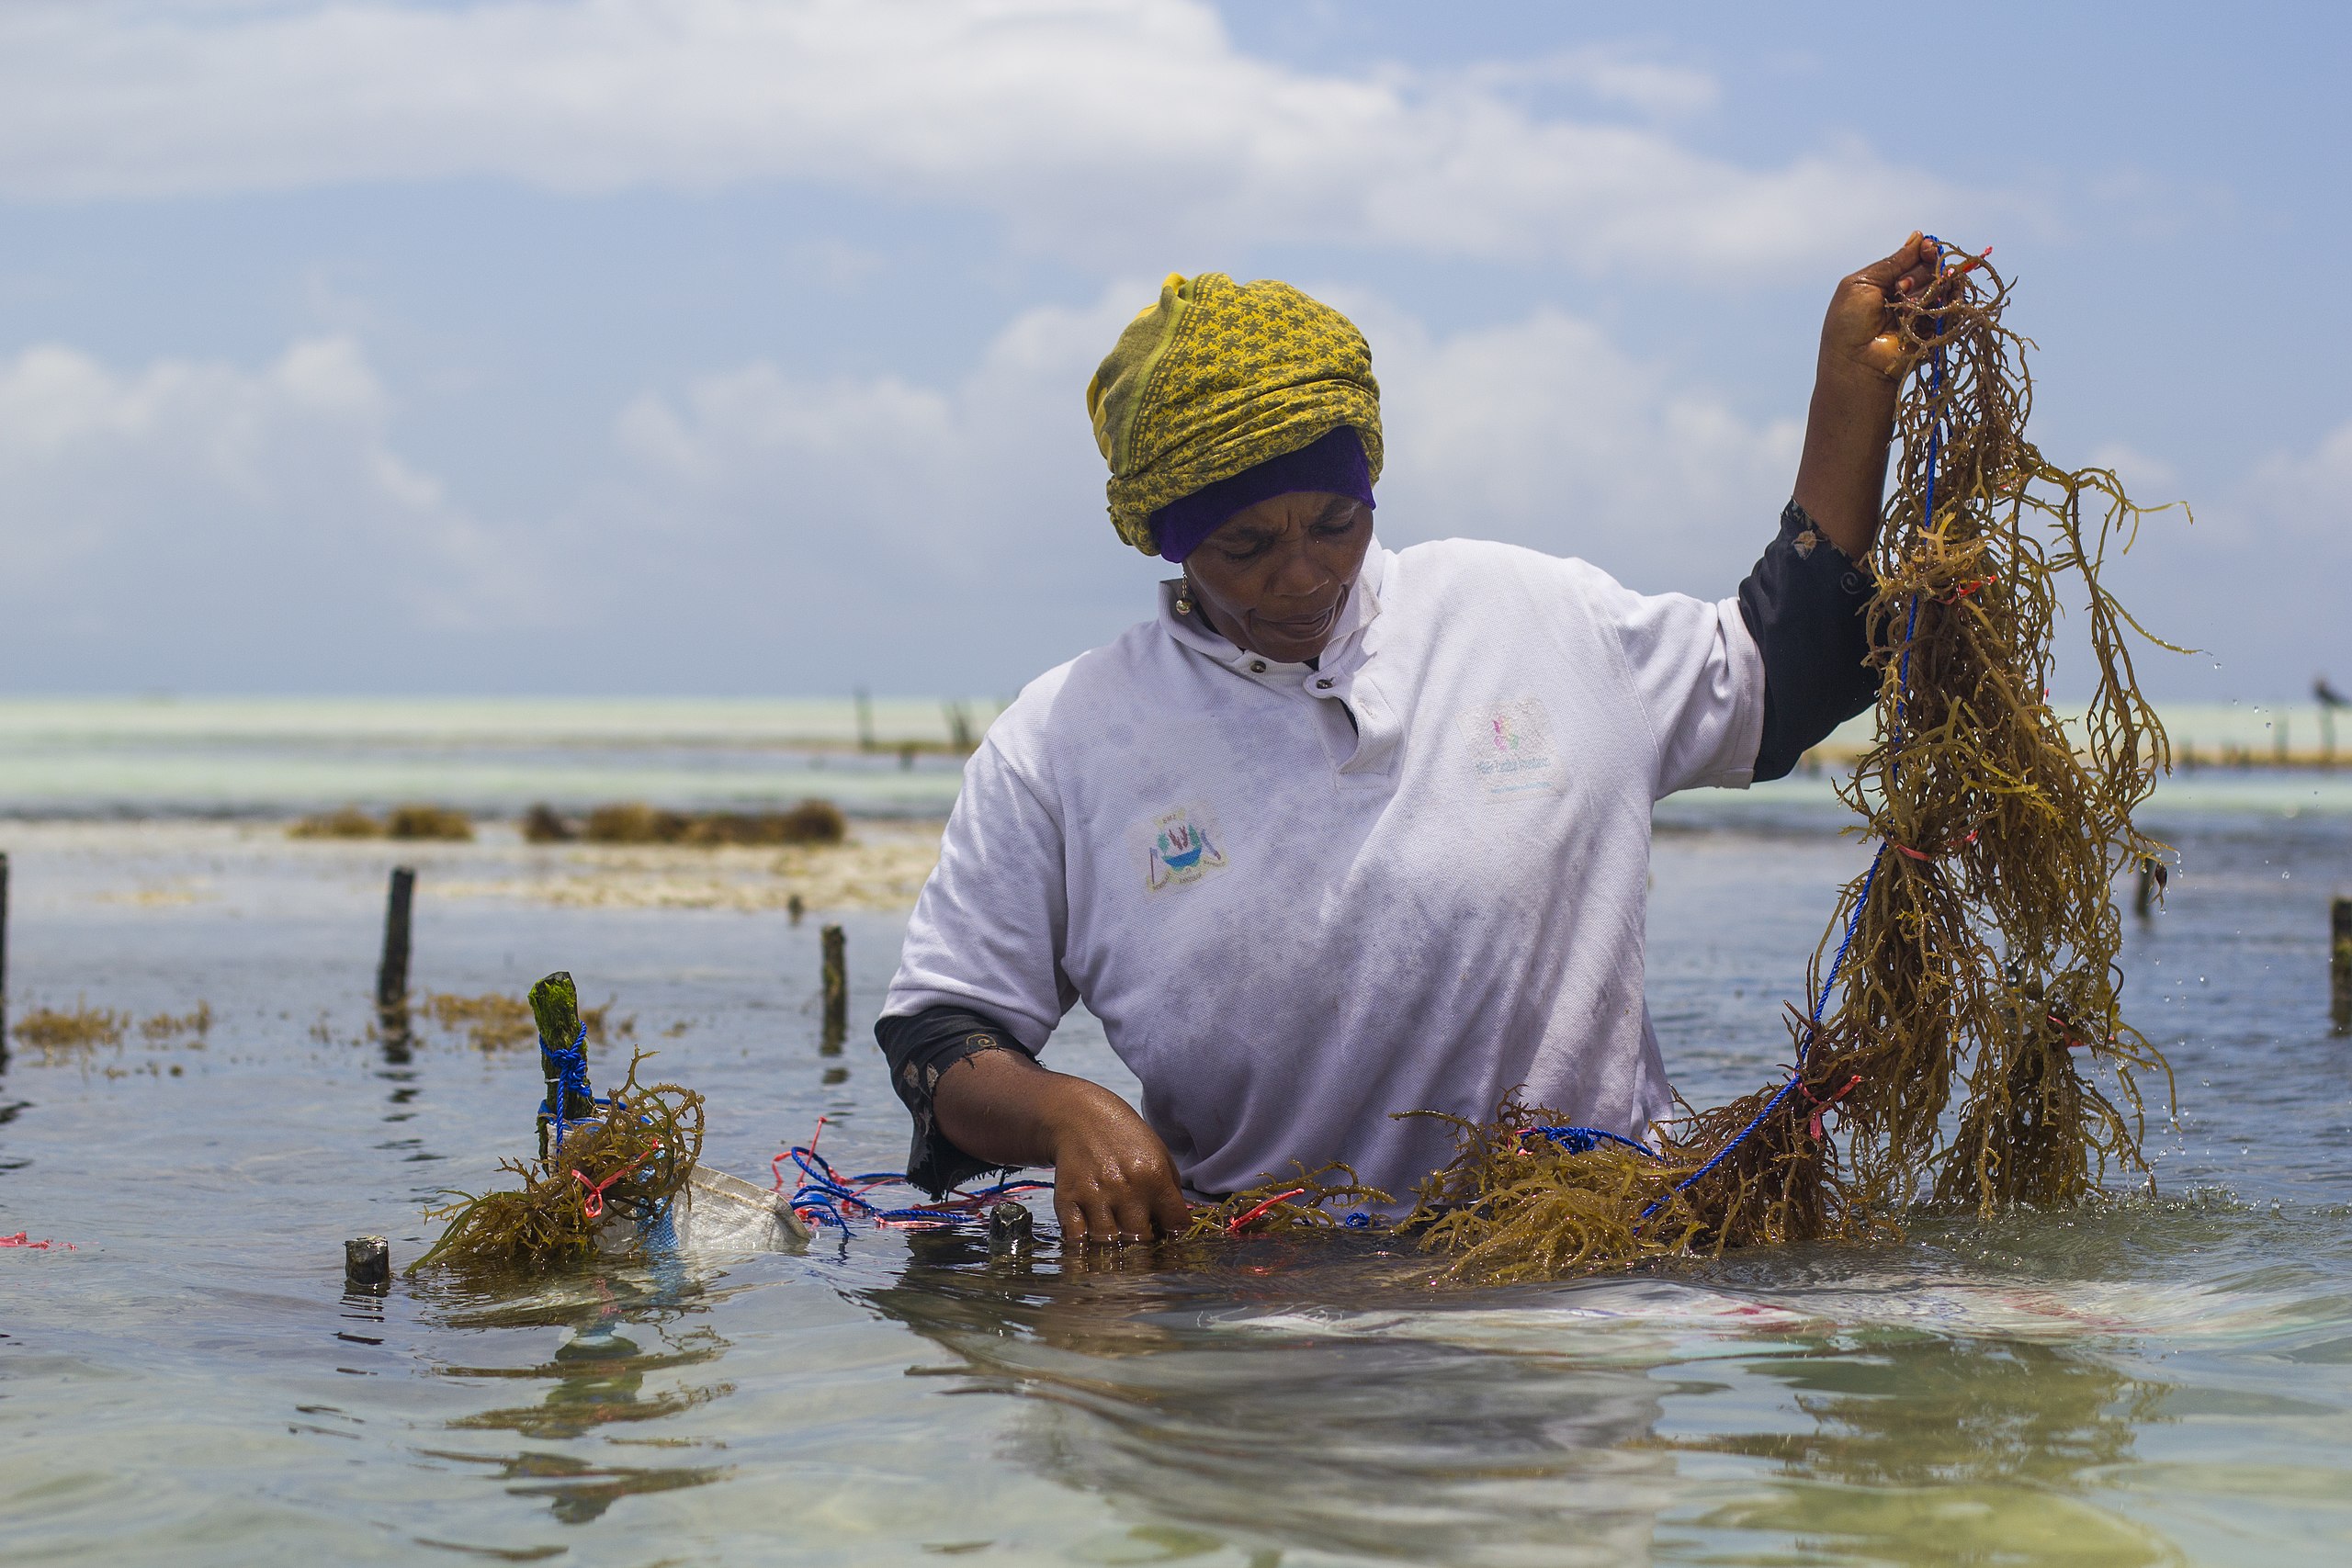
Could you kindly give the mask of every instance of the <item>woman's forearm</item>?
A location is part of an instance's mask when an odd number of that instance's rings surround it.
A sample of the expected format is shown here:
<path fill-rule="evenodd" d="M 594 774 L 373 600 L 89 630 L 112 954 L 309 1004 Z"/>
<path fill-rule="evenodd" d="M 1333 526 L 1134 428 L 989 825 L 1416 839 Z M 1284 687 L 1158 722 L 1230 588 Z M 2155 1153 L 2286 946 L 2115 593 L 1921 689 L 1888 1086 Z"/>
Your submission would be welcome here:
<path fill-rule="evenodd" d="M 1824 321 L 1804 441 L 1793 499 L 1837 547 L 1857 562 L 1874 546 L 1901 380 L 1910 367 L 1891 304 L 1929 286 L 1939 264 L 1938 245 L 1916 231 L 1893 254 L 1840 280 Z"/>
<path fill-rule="evenodd" d="M 1054 1163 L 1054 1127 L 1068 1095 L 1067 1087 L 1084 1083 L 1040 1066 L 1021 1052 L 991 1049 L 959 1061 L 941 1076 L 933 1096 L 933 1111 L 939 1132 L 964 1152 L 996 1168 L 1046 1167 Z"/>
<path fill-rule="evenodd" d="M 1042 1067 L 1022 1053 L 997 1049 L 966 1058 L 943 1072 L 933 1096 L 933 1115 L 940 1132 L 968 1155 L 1001 1167 L 1052 1166 L 1055 1169 L 1055 1205 L 1065 1246 L 1110 1244 L 1183 1233 L 1190 1216 L 1172 1163 L 1162 1142 L 1123 1099 L 1099 1085 Z"/>
<path fill-rule="evenodd" d="M 1795 501 L 1836 547 L 1852 559 L 1863 559 L 1875 542 L 1899 389 L 1884 377 L 1847 363 L 1833 363 L 1826 354 L 1817 370 L 1794 493 Z"/>

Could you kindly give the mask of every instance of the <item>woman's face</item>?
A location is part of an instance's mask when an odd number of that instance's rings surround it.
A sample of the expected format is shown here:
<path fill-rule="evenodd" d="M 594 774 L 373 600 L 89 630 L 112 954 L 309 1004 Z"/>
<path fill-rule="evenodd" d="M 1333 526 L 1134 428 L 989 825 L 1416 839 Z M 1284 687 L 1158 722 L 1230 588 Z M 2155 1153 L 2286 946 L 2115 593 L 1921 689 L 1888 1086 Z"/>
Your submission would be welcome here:
<path fill-rule="evenodd" d="M 1372 539 L 1372 511 L 1351 498 L 1323 492 L 1298 492 L 1270 498 L 1232 516 L 1193 551 L 1183 563 L 1194 599 L 1215 629 L 1242 649 L 1279 661 L 1300 662 L 1318 657 L 1338 622 Z"/>

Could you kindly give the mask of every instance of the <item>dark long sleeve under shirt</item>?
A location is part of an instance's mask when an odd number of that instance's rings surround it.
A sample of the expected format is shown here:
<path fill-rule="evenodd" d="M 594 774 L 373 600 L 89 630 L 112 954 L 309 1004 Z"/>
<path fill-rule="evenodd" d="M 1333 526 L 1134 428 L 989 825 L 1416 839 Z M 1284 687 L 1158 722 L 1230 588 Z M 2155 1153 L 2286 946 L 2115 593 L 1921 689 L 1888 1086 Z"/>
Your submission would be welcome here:
<path fill-rule="evenodd" d="M 1872 574 L 1832 545 L 1794 500 L 1781 513 L 1779 531 L 1737 592 L 1742 618 L 1759 649 L 1765 674 L 1764 717 L 1754 776 L 1758 781 L 1781 778 L 1842 722 L 1871 705 L 1880 677 L 1869 661 L 1869 633 L 1864 610 L 1876 591 Z M 940 1005 L 911 1015 L 881 1018 L 876 1031 L 895 1089 L 914 1118 L 908 1179 L 935 1195 L 997 1168 L 966 1154 L 937 1130 L 933 1098 L 941 1076 L 967 1057 L 992 1050 L 1025 1050 L 998 1021 L 968 1009 Z"/>

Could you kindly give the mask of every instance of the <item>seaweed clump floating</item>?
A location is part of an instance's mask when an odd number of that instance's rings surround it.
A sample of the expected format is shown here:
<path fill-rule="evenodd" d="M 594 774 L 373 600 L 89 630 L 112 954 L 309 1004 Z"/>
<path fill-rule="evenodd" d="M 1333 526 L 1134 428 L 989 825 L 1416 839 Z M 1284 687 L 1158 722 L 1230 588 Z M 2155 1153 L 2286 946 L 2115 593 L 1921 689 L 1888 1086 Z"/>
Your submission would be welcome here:
<path fill-rule="evenodd" d="M 1659 1128 L 1652 1147 L 1510 1099 L 1488 1123 L 1453 1117 L 1456 1158 L 1424 1182 L 1407 1224 L 1453 1258 L 1456 1279 L 1540 1279 L 1657 1256 L 1884 1233 L 1901 1209 L 1925 1199 L 1988 1214 L 2009 1206 L 2061 1208 L 2089 1197 L 2109 1167 L 2143 1169 L 2142 1076 L 2172 1077 L 2163 1055 L 2121 1016 L 2116 874 L 2160 864 L 2167 852 L 2132 821 L 2169 760 L 2165 735 L 2135 682 L 2129 635 L 2168 648 L 2132 620 L 2101 581 L 2109 551 L 2128 550 L 2144 514 L 2111 470 L 2059 468 L 2025 436 L 2032 393 L 2024 339 L 2003 322 L 2010 286 L 1985 259 L 1948 251 L 1934 281 L 1892 311 L 1910 368 L 1898 411 L 1899 467 L 1873 556 L 1878 589 L 1866 612 L 1881 681 L 1876 742 L 1839 790 L 1881 846 L 1867 871 L 1849 885 L 1807 974 L 1811 1010 L 1790 1010 L 1794 1066 L 1783 1081 Z M 2052 639 L 2063 596 L 2080 602 L 2098 683 L 2078 734 L 2049 705 Z M 1268 1183 L 1227 1205 L 1257 1201 L 1286 1183 Z"/>
<path fill-rule="evenodd" d="M 530 992 L 547 1085 L 537 1161 L 505 1160 L 500 1168 L 519 1179 L 519 1188 L 480 1194 L 449 1193 L 457 1201 L 427 1214 L 448 1222 L 439 1240 L 410 1267 L 412 1271 L 435 1262 L 541 1266 L 591 1254 L 606 1217 L 644 1221 L 661 1214 L 692 1178 L 703 1146 L 703 1097 L 674 1084 L 639 1085 L 637 1073 L 648 1054 L 635 1052 L 624 1084 L 608 1097 L 595 1097 L 587 1081 L 584 1056 L 586 1038 L 571 976 L 560 972 L 542 980 Z"/>

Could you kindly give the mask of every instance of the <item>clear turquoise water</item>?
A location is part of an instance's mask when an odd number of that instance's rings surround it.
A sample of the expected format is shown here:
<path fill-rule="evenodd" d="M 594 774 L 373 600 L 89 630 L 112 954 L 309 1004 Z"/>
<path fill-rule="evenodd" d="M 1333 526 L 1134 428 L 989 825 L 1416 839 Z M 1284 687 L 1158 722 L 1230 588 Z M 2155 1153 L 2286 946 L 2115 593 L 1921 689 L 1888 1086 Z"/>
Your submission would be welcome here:
<path fill-rule="evenodd" d="M 675 1257 L 591 1266 L 523 1291 L 405 1281 L 382 1298 L 344 1292 L 341 1240 L 375 1230 L 413 1258 L 435 1190 L 479 1184 L 529 1139 L 533 1066 L 431 1035 L 405 1054 L 366 1036 L 382 867 L 272 850 L 229 829 L 0 824 L 14 866 L 13 1005 L 85 998 L 143 1015 L 208 998 L 220 1018 L 202 1049 L 144 1043 L 46 1066 L 21 1052 L 0 1078 L 0 1225 L 78 1247 L 0 1251 L 0 1561 L 208 1563 L 492 1560 L 609 1563 L 1186 1562 L 1213 1563 L 2338 1563 L 2352 1546 L 2352 1043 L 2326 1028 L 2326 900 L 2352 863 L 2352 817 L 2259 794 L 2156 811 L 2185 859 L 2168 909 L 2132 935 L 2130 993 L 2180 1073 L 2180 1123 L 2152 1132 L 2159 1191 L 2078 1215 L 1918 1228 L 1896 1247 L 1790 1251 L 1539 1289 L 1433 1291 L 1420 1258 L 1256 1242 L 1212 1272 L 991 1262 L 958 1237 L 867 1233 L 797 1254 Z M 713 1163 L 750 1177 L 826 1113 L 829 1153 L 876 1169 L 902 1155 L 906 1125 L 868 1046 L 821 1055 L 813 1015 L 816 923 L 717 911 L 547 908 L 426 899 L 416 930 L 420 990 L 512 989 L 559 965 L 635 1017 L 662 1071 L 710 1094 Z M 1860 847 L 1802 789 L 1668 804 L 1657 853 L 1651 996 L 1679 1078 L 1701 1100 L 1761 1081 L 1785 1047 L 1777 1015 Z M 895 956 L 896 918 L 847 916 L 855 1005 L 870 1013 Z M 1062 1062 L 1128 1085 L 1082 1018 L 1054 1048 Z M 160 885 L 198 890 L 200 902 L 143 906 L 120 895 Z"/>

